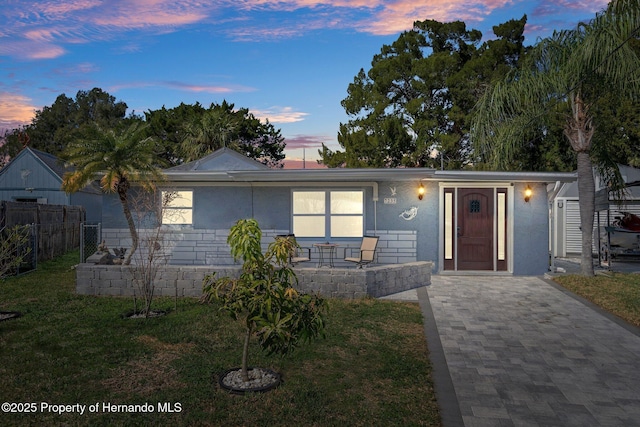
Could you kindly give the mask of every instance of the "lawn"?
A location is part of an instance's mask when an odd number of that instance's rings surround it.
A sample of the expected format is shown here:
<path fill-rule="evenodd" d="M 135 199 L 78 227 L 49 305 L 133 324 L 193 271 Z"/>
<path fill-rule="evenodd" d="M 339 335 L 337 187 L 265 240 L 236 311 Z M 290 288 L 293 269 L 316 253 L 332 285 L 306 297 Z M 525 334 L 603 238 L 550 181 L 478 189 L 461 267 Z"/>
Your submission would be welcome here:
<path fill-rule="evenodd" d="M 70 253 L 56 260 L 41 264 L 36 272 L 0 282 L 0 311 L 21 311 L 22 317 L 0 322 L 0 402 L 14 402 L 9 410 L 31 410 L 31 413 L 7 413 L 4 404 L 0 425 L 124 425 L 303 426 L 441 425 L 431 378 L 431 368 L 420 309 L 416 303 L 401 303 L 368 299 L 353 301 L 331 300 L 325 338 L 302 347 L 290 357 L 265 357 L 254 343 L 251 353 L 251 364 L 274 369 L 282 374 L 284 382 L 278 389 L 266 393 L 241 396 L 228 394 L 217 387 L 216 374 L 240 364 L 242 337 L 240 326 L 211 306 L 203 305 L 193 299 L 167 299 L 158 299 L 154 306 L 169 311 L 166 316 L 148 319 L 126 319 L 121 315 L 134 307 L 131 298 L 78 296 L 74 292 L 75 272 L 70 268 L 78 259 L 78 253 Z M 63 409 L 79 411 L 84 404 L 84 414 L 54 412 L 63 408 L 49 405 L 73 405 Z"/>
<path fill-rule="evenodd" d="M 609 273 L 605 275 L 599 275 L 589 278 L 578 275 L 574 275 L 560 276 L 553 279 L 567 289 L 580 296 L 594 303 L 607 311 L 616 315 L 631 324 L 640 327 L 640 274 Z"/>

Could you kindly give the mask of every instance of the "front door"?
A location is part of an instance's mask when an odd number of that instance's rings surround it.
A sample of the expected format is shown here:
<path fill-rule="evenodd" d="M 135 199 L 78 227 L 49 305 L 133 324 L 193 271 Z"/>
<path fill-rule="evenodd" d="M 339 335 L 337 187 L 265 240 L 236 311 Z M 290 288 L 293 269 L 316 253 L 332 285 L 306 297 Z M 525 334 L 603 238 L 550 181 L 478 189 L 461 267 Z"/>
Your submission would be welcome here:
<path fill-rule="evenodd" d="M 458 188 L 456 200 L 455 247 L 457 270 L 493 270 L 494 217 L 493 213 L 494 207 L 494 188 Z"/>

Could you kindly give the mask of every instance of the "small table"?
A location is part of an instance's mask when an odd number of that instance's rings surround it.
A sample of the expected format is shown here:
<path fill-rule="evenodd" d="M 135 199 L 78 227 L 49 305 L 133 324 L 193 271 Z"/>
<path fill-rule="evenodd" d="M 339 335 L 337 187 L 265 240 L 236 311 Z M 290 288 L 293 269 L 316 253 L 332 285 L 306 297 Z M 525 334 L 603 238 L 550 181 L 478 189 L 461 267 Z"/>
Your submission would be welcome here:
<path fill-rule="evenodd" d="M 318 249 L 319 256 L 319 260 L 317 266 L 319 268 L 326 264 L 327 267 L 334 268 L 334 260 L 336 249 L 339 245 L 337 244 L 327 242 L 325 243 L 316 243 L 312 245 Z M 328 252 L 328 263 L 325 259 L 325 251 Z"/>

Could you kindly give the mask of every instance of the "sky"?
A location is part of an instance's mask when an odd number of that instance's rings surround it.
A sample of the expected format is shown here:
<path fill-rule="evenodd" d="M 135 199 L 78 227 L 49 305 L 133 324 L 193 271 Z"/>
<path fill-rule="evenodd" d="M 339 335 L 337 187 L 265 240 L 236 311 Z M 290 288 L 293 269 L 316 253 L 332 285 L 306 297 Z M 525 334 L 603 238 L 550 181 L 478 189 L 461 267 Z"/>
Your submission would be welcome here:
<path fill-rule="evenodd" d="M 0 8 L 0 129 L 12 129 L 31 122 L 35 111 L 51 105 L 61 93 L 73 98 L 79 90 L 102 89 L 128 105 L 128 114 L 198 102 L 206 107 L 225 100 L 240 108 L 248 108 L 257 118 L 269 120 L 286 137 L 286 167 L 313 167 L 322 143 L 336 150 L 339 124 L 350 120 L 339 103 L 347 96 L 347 88 L 361 68 L 369 70 L 372 58 L 384 44 L 390 44 L 415 21 L 430 19 L 445 22 L 460 20 L 483 33 L 484 39 L 493 38 L 492 26 L 527 15 L 526 44 L 534 44 L 537 38 L 551 35 L 554 30 L 573 28 L 579 22 L 591 19 L 608 4 L 603 0 L 235 0 L 1 0 Z"/>

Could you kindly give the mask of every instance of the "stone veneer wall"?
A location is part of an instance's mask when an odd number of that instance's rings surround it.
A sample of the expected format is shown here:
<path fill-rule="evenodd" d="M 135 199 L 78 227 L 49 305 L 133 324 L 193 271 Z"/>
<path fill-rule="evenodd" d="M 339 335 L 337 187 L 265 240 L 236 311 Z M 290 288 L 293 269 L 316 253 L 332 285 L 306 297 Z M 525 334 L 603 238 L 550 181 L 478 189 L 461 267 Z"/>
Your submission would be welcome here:
<path fill-rule="evenodd" d="M 431 282 L 432 262 L 422 262 L 377 266 L 362 269 L 354 268 L 294 268 L 299 280 L 298 289 L 304 292 L 318 292 L 326 297 L 351 299 L 365 297 L 380 297 L 427 285 Z M 160 268 L 155 283 L 157 296 L 174 296 L 199 297 L 202 293 L 202 283 L 205 275 L 216 272 L 217 277 L 237 277 L 240 271 L 239 266 L 176 266 L 168 265 Z M 105 295 L 128 296 L 133 295 L 134 288 L 130 266 L 85 264 L 79 265 L 76 271 L 76 293 L 86 295 Z"/>
<path fill-rule="evenodd" d="M 230 230 L 214 229 L 195 229 L 182 227 L 168 228 L 163 236 L 169 257 L 169 265 L 235 265 L 226 241 Z M 381 264 L 397 264 L 413 262 L 417 261 L 417 231 L 393 230 L 367 230 L 367 235 L 379 235 L 378 247 L 376 253 L 376 263 Z M 109 248 L 131 247 L 130 233 L 128 229 L 103 229 L 102 236 Z M 351 256 L 351 249 L 358 249 L 361 242 L 357 239 L 347 242 L 337 240 L 339 245 L 335 259 L 335 267 L 352 265 L 343 261 L 345 249 L 347 256 Z M 289 233 L 288 230 L 263 230 L 264 250 L 268 244 L 276 235 Z M 318 262 L 318 252 L 306 238 L 299 242 L 301 246 L 311 247 L 311 265 Z M 142 243 L 138 250 L 138 256 L 144 256 L 144 249 Z M 140 230 L 140 234 L 143 238 L 146 230 Z"/>

